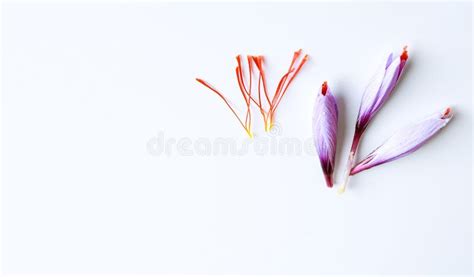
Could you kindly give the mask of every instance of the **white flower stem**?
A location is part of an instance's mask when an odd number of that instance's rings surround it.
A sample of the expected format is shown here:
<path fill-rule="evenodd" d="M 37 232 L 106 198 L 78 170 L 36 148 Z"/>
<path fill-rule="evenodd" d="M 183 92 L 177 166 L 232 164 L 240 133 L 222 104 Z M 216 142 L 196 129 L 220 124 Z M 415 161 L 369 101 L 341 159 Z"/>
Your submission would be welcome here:
<path fill-rule="evenodd" d="M 340 194 L 344 193 L 348 184 L 350 177 L 350 173 L 353 166 L 355 153 L 351 151 L 348 158 L 347 167 L 345 173 L 344 181 L 340 187 L 339 185 L 338 192 Z"/>
<path fill-rule="evenodd" d="M 363 131 L 360 131 L 356 129 L 353 140 L 352 145 L 348 159 L 347 166 L 343 183 L 339 186 L 338 191 L 339 195 L 340 194 L 344 193 L 349 182 L 351 170 L 354 165 L 354 162 L 357 151 L 359 144 Z"/>

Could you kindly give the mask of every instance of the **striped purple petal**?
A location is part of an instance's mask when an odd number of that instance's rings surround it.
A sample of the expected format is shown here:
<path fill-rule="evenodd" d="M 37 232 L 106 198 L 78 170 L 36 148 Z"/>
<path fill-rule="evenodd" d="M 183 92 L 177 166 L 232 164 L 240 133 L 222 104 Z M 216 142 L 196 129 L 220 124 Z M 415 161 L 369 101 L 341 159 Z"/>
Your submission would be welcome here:
<path fill-rule="evenodd" d="M 405 156 L 417 150 L 423 145 L 447 124 L 452 117 L 452 110 L 448 107 L 442 111 L 434 114 L 419 123 L 409 126 L 397 132 L 384 143 L 376 149 L 360 162 L 352 168 L 351 175 L 354 175 L 360 172 L 371 168 L 375 166 L 389 162 Z"/>
<path fill-rule="evenodd" d="M 327 85 L 327 82 L 324 82 L 318 95 L 314 106 L 313 119 L 312 125 L 313 129 L 313 139 L 320 161 L 328 188 L 333 186 L 333 176 L 335 160 L 337 136 L 338 114 L 336 99 Z"/>
<path fill-rule="evenodd" d="M 384 67 L 378 70 L 369 83 L 363 95 L 359 110 L 356 129 L 361 133 L 365 130 L 369 122 L 390 96 L 402 73 L 408 58 L 408 54 L 405 46 L 402 54 L 398 57 L 393 58 L 393 54 L 390 54 Z"/>

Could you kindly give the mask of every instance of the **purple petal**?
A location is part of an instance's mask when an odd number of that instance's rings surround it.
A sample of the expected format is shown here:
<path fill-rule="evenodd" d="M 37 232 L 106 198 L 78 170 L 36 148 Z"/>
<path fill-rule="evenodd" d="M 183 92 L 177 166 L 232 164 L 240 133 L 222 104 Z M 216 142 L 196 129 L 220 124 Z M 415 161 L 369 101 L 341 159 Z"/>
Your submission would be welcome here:
<path fill-rule="evenodd" d="M 402 55 L 394 58 L 392 54 L 390 54 L 384 67 L 380 68 L 371 80 L 364 93 L 362 99 L 359 110 L 357 124 L 357 128 L 362 131 L 366 128 L 369 122 L 386 101 L 392 93 L 403 71 L 408 56 L 405 47 Z"/>
<path fill-rule="evenodd" d="M 385 68 L 387 69 L 389 67 L 393 60 L 393 53 L 390 53 L 387 59 L 386 65 Z"/>
<path fill-rule="evenodd" d="M 313 116 L 313 139 L 328 187 L 332 187 L 333 185 L 332 177 L 334 169 L 337 139 L 338 111 L 336 100 L 325 81 L 315 101 Z"/>
<path fill-rule="evenodd" d="M 451 108 L 445 108 L 442 112 L 438 112 L 418 123 L 407 127 L 397 132 L 384 143 L 377 148 L 364 159 L 352 168 L 351 175 L 353 175 L 378 165 L 392 161 L 412 153 L 418 149 L 424 144 L 448 123 L 452 117 L 452 112 Z"/>

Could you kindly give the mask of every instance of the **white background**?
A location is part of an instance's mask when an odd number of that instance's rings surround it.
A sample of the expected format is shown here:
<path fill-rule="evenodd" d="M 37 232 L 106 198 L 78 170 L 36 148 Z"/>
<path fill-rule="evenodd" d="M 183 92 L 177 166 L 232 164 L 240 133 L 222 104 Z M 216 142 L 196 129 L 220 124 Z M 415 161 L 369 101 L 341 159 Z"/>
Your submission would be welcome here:
<path fill-rule="evenodd" d="M 316 4 L 172 4 L 4 5 L 3 10 L 2 88 L 3 157 L 3 267 L 9 273 L 331 273 L 423 273 L 454 274 L 471 272 L 472 252 L 471 168 L 472 164 L 471 4 L 370 4 L 320 3 Z M 294 50 L 301 48 L 312 56 L 282 102 L 277 116 L 280 137 L 311 138 L 311 107 L 320 84 L 326 79 L 339 100 L 340 118 L 337 179 L 341 179 L 361 94 L 371 75 L 391 51 L 400 52 L 403 45 L 409 45 L 409 66 L 395 93 L 373 121 L 362 142 L 360 155 L 367 154 L 397 129 L 451 104 L 456 115 L 446 129 L 413 155 L 355 176 L 343 197 L 325 187 L 317 158 L 310 155 L 258 155 L 252 151 L 243 156 L 152 155 L 146 145 L 161 131 L 168 138 L 232 138 L 240 142 L 247 140 L 244 132 L 217 96 L 195 82 L 194 77 L 203 77 L 221 89 L 236 104 L 241 104 L 234 75 L 235 54 L 264 54 L 267 58 L 270 88 L 275 88 L 278 76 L 287 68 Z M 258 120 L 254 129 L 257 137 L 266 137 Z"/>

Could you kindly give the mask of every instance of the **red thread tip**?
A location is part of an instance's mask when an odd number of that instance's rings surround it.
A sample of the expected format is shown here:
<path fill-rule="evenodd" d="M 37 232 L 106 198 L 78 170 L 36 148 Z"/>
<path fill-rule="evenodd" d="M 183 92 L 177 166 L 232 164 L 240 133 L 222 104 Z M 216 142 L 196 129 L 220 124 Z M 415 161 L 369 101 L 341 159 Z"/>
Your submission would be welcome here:
<path fill-rule="evenodd" d="M 400 60 L 406 61 L 408 59 L 408 55 L 407 46 L 406 46 L 403 48 L 403 52 L 400 57 L 402 59 Z"/>
<path fill-rule="evenodd" d="M 442 118 L 443 119 L 445 119 L 451 117 L 452 113 L 452 109 L 449 107 L 447 107 L 443 113 Z"/>
<path fill-rule="evenodd" d="M 324 81 L 322 85 L 322 91 L 321 89 L 322 95 L 323 95 L 325 96 L 327 92 L 328 87 L 327 85 L 327 81 Z"/>

